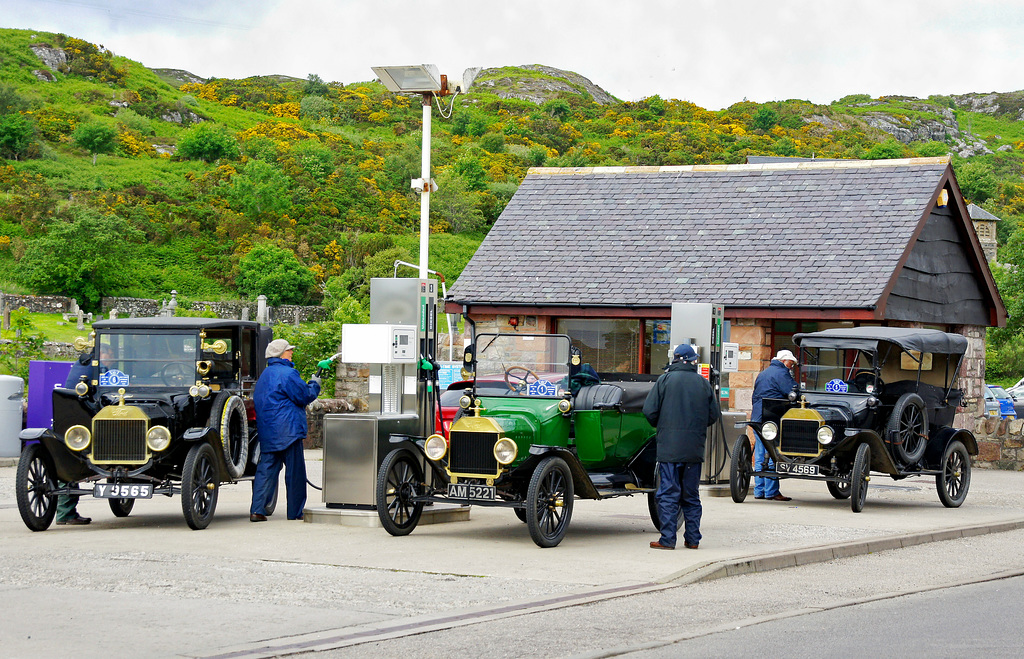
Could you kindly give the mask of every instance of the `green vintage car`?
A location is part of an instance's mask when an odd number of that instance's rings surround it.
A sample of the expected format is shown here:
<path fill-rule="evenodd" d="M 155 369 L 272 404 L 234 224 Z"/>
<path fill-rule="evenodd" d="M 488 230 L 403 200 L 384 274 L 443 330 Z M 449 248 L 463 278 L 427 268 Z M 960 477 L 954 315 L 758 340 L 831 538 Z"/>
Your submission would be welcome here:
<path fill-rule="evenodd" d="M 567 335 L 509 334 L 479 334 L 466 352 L 465 369 L 473 373 L 473 385 L 460 399 L 460 411 L 446 436 L 434 434 L 424 440 L 395 436 L 392 441 L 405 443 L 385 456 L 378 473 L 376 499 L 381 524 L 392 535 L 406 535 L 416 527 L 425 504 L 435 502 L 508 507 L 526 524 L 533 541 L 542 548 L 559 545 L 568 528 L 575 498 L 598 499 L 647 493 L 653 522 L 659 525 L 653 506 L 656 468 L 655 432 L 640 412 L 655 376 L 618 374 L 615 381 L 598 381 L 595 373 L 580 363 L 580 353 Z"/>

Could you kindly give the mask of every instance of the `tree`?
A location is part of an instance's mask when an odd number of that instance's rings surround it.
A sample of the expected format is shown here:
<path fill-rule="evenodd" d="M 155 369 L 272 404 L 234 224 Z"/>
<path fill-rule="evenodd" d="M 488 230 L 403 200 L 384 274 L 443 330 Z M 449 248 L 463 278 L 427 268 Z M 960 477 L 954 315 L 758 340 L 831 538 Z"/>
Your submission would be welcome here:
<path fill-rule="evenodd" d="M 210 162 L 223 158 L 235 158 L 238 153 L 238 142 L 226 129 L 210 125 L 204 122 L 191 127 L 182 136 L 178 141 L 178 153 L 187 159 L 197 159 L 206 162 Z"/>
<path fill-rule="evenodd" d="M 329 87 L 317 74 L 311 73 L 307 76 L 307 80 L 303 86 L 303 93 L 308 96 L 326 96 L 329 91 Z"/>
<path fill-rule="evenodd" d="M 891 137 L 884 142 L 876 144 L 865 154 L 865 159 L 895 159 L 904 157 L 904 145 Z"/>
<path fill-rule="evenodd" d="M 11 327 L 15 332 L 14 338 L 10 341 L 0 343 L 0 366 L 7 372 L 28 382 L 30 360 L 45 359 L 42 349 L 46 339 L 45 335 L 35 327 L 31 320 L 31 316 L 25 307 L 20 307 L 10 312 Z"/>
<path fill-rule="evenodd" d="M 25 116 L 18 114 L 11 114 L 0 118 L 0 157 L 18 160 L 28 149 L 35 140 L 36 130 L 35 124 Z"/>
<path fill-rule="evenodd" d="M 479 193 L 473 192 L 462 178 L 456 174 L 446 171 L 439 175 L 439 190 L 436 195 L 432 195 L 432 203 L 434 210 L 440 214 L 448 223 L 452 233 L 458 233 L 476 231 L 484 225 L 484 217 L 482 211 L 476 206 L 479 199 Z"/>
<path fill-rule="evenodd" d="M 954 166 L 955 173 L 963 196 L 971 202 L 981 204 L 996 194 L 998 190 L 998 181 L 990 165 L 980 161 L 973 160 L 969 161 L 961 161 Z"/>
<path fill-rule="evenodd" d="M 307 119 L 312 121 L 321 122 L 332 117 L 336 108 L 333 103 L 320 95 L 311 94 L 303 97 L 300 103 L 300 118 Z"/>
<path fill-rule="evenodd" d="M 232 207 L 251 218 L 256 219 L 265 214 L 275 214 L 288 208 L 291 204 L 290 195 L 291 179 L 276 167 L 261 160 L 251 160 L 246 165 L 242 172 L 233 176 L 225 195 Z"/>
<path fill-rule="evenodd" d="M 766 106 L 762 106 L 757 110 L 752 119 L 751 126 L 756 129 L 767 132 L 778 123 L 778 113 L 774 110 Z"/>
<path fill-rule="evenodd" d="M 95 166 L 98 153 L 111 153 L 114 149 L 117 133 L 115 129 L 104 124 L 92 122 L 79 125 L 72 134 L 72 138 L 75 144 L 91 153 L 93 165 Z"/>
<path fill-rule="evenodd" d="M 567 101 L 563 99 L 557 98 L 546 101 L 541 107 L 544 112 L 557 119 L 562 120 L 570 114 L 571 109 Z"/>
<path fill-rule="evenodd" d="M 100 215 L 93 210 L 73 206 L 69 217 L 58 217 L 46 227 L 46 234 L 25 242 L 25 253 L 18 264 L 17 272 L 22 282 L 37 293 L 66 295 L 78 299 L 84 308 L 97 309 L 102 297 L 114 294 L 133 283 L 133 255 L 145 235 L 116 216 Z"/>
<path fill-rule="evenodd" d="M 14 114 L 29 109 L 29 103 L 25 98 L 19 95 L 13 86 L 6 84 L 0 84 L 0 115 Z"/>
<path fill-rule="evenodd" d="M 293 252 L 269 243 L 261 243 L 253 247 L 241 260 L 239 264 L 240 273 L 236 283 L 238 290 L 252 300 L 262 294 L 267 296 L 268 304 L 274 306 L 284 304 L 303 304 L 309 301 L 311 290 L 315 282 L 312 272 L 301 264 Z"/>

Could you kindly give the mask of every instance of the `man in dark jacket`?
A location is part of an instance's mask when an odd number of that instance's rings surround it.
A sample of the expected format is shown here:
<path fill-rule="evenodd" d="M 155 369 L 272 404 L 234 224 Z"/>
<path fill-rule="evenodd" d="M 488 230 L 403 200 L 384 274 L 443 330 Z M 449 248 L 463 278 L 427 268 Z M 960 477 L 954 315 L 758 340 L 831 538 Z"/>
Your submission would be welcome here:
<path fill-rule="evenodd" d="M 260 456 L 253 484 L 253 495 L 250 513 L 250 522 L 266 521 L 266 506 L 273 498 L 282 464 L 285 468 L 285 482 L 287 494 L 287 518 L 291 520 L 302 519 L 306 496 L 306 474 L 303 450 L 303 441 L 308 432 L 305 407 L 318 397 L 321 389 L 320 378 L 313 376 L 308 385 L 301 377 L 291 360 L 295 346 L 282 339 L 276 339 L 268 344 L 265 354 L 268 359 L 267 366 L 256 383 L 253 394 L 259 435 Z"/>
<path fill-rule="evenodd" d="M 642 410 L 649 423 L 657 429 L 657 456 L 660 480 L 656 495 L 661 535 L 660 540 L 651 542 L 650 547 L 658 549 L 675 549 L 680 507 L 684 520 L 684 547 L 697 550 L 701 536 L 699 529 L 702 511 L 699 495 L 699 487 L 707 429 L 718 420 L 720 413 L 717 397 L 709 382 L 697 372 L 697 353 L 691 345 L 681 344 L 674 351 L 674 360 L 649 393 Z"/>
<path fill-rule="evenodd" d="M 77 508 L 80 496 L 63 494 L 57 497 L 56 521 L 57 525 L 88 525 L 92 520 L 79 514 Z M 64 388 L 74 389 L 84 376 L 88 379 L 92 374 L 91 361 L 92 363 L 92 352 L 82 352 L 72 366 L 64 384 Z M 59 487 L 77 487 L 78 483 L 70 483 L 58 482 Z"/>
<path fill-rule="evenodd" d="M 759 374 L 755 381 L 752 396 L 752 408 L 751 421 L 762 421 L 762 407 L 764 399 L 785 399 L 797 384 L 790 371 L 798 361 L 790 350 L 780 350 L 766 369 Z M 779 501 L 790 501 L 791 497 L 781 495 L 778 478 L 755 477 L 754 498 Z M 754 457 L 756 470 L 775 470 L 775 464 L 768 454 L 759 435 L 755 443 Z"/>

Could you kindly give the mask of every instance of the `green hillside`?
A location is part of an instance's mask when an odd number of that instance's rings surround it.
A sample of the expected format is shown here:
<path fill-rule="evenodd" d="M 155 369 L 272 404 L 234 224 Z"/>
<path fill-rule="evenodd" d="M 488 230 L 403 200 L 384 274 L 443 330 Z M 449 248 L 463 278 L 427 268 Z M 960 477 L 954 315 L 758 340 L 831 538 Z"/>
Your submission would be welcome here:
<path fill-rule="evenodd" d="M 103 295 L 165 296 L 173 288 L 191 300 L 247 296 L 270 289 L 280 302 L 365 303 L 367 278 L 391 273 L 394 260 L 416 261 L 419 201 L 409 182 L 420 175 L 420 99 L 390 94 L 379 82 L 326 82 L 313 72 L 304 80 L 281 76 L 203 80 L 185 71 L 149 69 L 128 58 L 66 35 L 2 28 L 0 38 L 0 289 L 13 292 L 69 294 L 93 309 Z M 432 162 L 439 189 L 431 203 L 432 261 L 452 284 L 531 166 L 666 165 L 743 162 L 751 154 L 832 158 L 884 158 L 951 154 L 964 195 L 1000 217 L 1001 260 L 1016 264 L 1024 260 L 1017 227 L 1024 210 L 1022 92 L 923 99 L 851 95 L 824 106 L 796 100 L 760 104 L 743 101 L 718 112 L 658 96 L 625 103 L 578 74 L 538 65 L 483 70 L 468 94 L 442 99 L 434 110 Z M 1015 318 L 1020 314 L 1015 269 L 996 273 Z M 999 346 L 1023 330 L 1015 326 L 994 335 Z"/>

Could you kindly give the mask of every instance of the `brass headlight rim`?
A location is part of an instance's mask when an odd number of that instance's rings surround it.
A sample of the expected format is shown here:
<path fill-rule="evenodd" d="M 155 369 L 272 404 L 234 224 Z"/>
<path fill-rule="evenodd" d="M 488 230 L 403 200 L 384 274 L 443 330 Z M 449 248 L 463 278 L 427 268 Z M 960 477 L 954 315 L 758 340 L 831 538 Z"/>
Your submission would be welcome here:
<path fill-rule="evenodd" d="M 761 433 L 762 438 L 767 441 L 773 441 L 778 437 L 779 429 L 777 425 L 773 422 L 769 421 L 762 424 Z"/>
<path fill-rule="evenodd" d="M 166 426 L 158 425 L 154 425 L 147 430 L 146 437 L 146 444 L 149 449 L 154 452 L 161 452 L 165 450 L 170 446 L 172 438 L 170 431 Z M 165 434 L 165 438 L 162 446 L 154 442 L 152 435 L 153 435 L 154 431 L 163 431 Z"/>
<path fill-rule="evenodd" d="M 492 452 L 497 462 L 504 467 L 514 462 L 518 455 L 518 446 L 515 441 L 507 437 L 502 437 L 495 442 Z M 504 443 L 510 444 L 512 448 L 512 457 L 506 461 L 504 461 L 499 457 L 498 448 Z"/>
<path fill-rule="evenodd" d="M 436 433 L 429 436 L 424 443 L 424 453 L 428 459 L 436 462 L 444 458 L 447 454 L 448 448 L 448 444 L 444 437 L 440 434 Z M 440 440 L 442 450 L 439 455 L 432 455 L 431 451 L 431 447 L 437 445 L 437 440 Z"/>
<path fill-rule="evenodd" d="M 83 425 L 78 424 L 70 427 L 66 430 L 64 437 L 64 443 L 69 449 L 76 452 L 80 452 L 88 448 L 91 443 L 91 433 L 90 429 Z M 75 429 L 80 429 L 84 433 L 85 441 L 81 446 L 77 447 L 70 441 L 69 437 Z"/>

